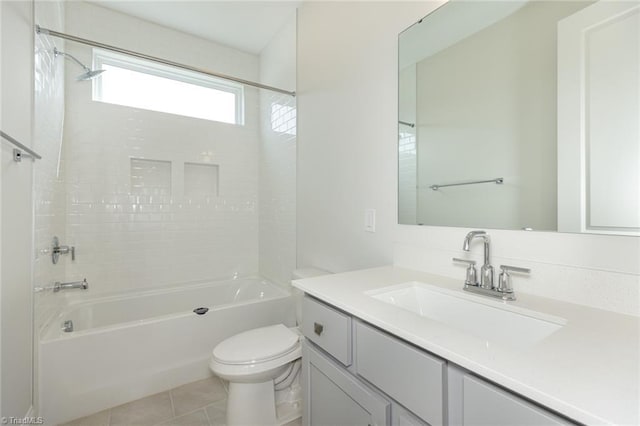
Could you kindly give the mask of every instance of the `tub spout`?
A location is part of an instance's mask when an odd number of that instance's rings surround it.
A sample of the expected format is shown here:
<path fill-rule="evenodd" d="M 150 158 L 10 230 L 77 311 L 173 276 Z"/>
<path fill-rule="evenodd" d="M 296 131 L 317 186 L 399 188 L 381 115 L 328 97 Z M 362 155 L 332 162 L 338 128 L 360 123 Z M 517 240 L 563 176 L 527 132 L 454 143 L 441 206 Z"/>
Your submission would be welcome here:
<path fill-rule="evenodd" d="M 64 283 L 58 282 L 55 283 L 53 287 L 53 291 L 55 292 L 59 292 L 61 290 L 72 289 L 76 289 L 76 288 L 84 290 L 88 290 L 88 283 L 86 279 L 86 278 L 81 281 Z"/>

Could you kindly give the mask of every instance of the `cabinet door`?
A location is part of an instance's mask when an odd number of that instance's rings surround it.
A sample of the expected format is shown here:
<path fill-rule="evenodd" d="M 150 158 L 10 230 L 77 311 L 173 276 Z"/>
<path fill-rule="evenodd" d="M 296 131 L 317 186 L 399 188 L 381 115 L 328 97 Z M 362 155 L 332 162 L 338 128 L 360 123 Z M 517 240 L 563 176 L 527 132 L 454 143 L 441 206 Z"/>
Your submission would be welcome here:
<path fill-rule="evenodd" d="M 390 412 L 390 402 L 357 379 L 305 340 L 303 347 L 303 379 L 305 392 L 304 423 L 310 426 L 381 426 L 389 424 Z"/>
<path fill-rule="evenodd" d="M 505 391 L 469 374 L 465 374 L 463 378 L 463 413 L 464 425 L 475 426 L 485 425 L 490 426 L 538 426 L 561 425 L 571 425 L 572 423 L 556 416 L 549 412 L 515 395 Z"/>
<path fill-rule="evenodd" d="M 357 374 L 381 390 L 400 404 L 431 425 L 438 426 L 444 424 L 443 393 L 443 383 L 446 365 L 444 361 L 412 346 L 384 332 L 358 321 L 356 325 L 356 368 Z"/>
<path fill-rule="evenodd" d="M 431 426 L 423 420 L 417 417 L 401 406 L 397 404 L 392 404 L 392 426 Z"/>

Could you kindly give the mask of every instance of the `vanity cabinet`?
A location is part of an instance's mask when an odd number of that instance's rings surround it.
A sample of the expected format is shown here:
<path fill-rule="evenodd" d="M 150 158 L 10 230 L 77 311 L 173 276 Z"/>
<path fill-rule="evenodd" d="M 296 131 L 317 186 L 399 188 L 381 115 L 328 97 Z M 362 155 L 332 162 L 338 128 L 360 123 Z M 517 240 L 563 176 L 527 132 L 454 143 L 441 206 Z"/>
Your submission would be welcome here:
<path fill-rule="evenodd" d="M 338 364 L 306 341 L 303 346 L 303 381 L 305 388 L 305 401 L 304 420 L 303 424 L 307 425 L 342 426 L 383 426 L 389 424 L 391 406 L 390 401 L 373 389 L 355 378 Z"/>
<path fill-rule="evenodd" d="M 530 402 L 457 367 L 451 367 L 449 376 L 450 390 L 449 396 L 451 401 L 450 406 L 452 424 L 480 426 L 538 426 L 542 425 L 546 426 L 573 425 L 573 423 L 553 414 L 537 405 Z"/>
<path fill-rule="evenodd" d="M 530 426 L 572 425 L 570 421 L 555 415 L 539 406 L 488 382 L 461 368 L 366 323 L 315 298 L 304 295 L 301 330 L 306 339 L 303 345 L 302 374 L 305 397 L 303 424 L 310 426 L 349 426 L 353 425 L 372 426 L 410 426 L 463 425 L 470 426 Z"/>
<path fill-rule="evenodd" d="M 302 333 L 308 338 L 345 366 L 351 365 L 352 351 L 352 321 L 351 316 L 330 306 L 308 296 L 305 296 L 302 303 L 303 315 L 303 320 L 301 326 Z"/>
<path fill-rule="evenodd" d="M 406 343 L 388 334 L 359 321 L 355 321 L 355 338 L 354 347 L 356 363 L 355 368 L 357 375 L 382 390 L 388 395 L 431 425 L 442 425 L 444 421 L 444 401 L 443 394 L 446 365 L 445 361 Z"/>

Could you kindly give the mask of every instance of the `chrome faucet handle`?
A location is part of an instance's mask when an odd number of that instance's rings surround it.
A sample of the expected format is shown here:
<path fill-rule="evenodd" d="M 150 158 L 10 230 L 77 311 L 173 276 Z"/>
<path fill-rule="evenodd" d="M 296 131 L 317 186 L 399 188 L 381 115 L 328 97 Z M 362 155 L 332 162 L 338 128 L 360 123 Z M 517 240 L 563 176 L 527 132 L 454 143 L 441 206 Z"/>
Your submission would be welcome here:
<path fill-rule="evenodd" d="M 52 246 L 50 250 L 53 264 L 58 264 L 59 256 L 62 255 L 71 254 L 71 260 L 75 262 L 75 246 L 60 245 L 59 237 L 54 236 L 52 242 Z"/>
<path fill-rule="evenodd" d="M 528 268 L 517 267 L 508 265 L 501 265 L 500 268 L 501 271 L 499 275 L 498 285 L 496 288 L 497 291 L 503 293 L 513 293 L 513 290 L 511 282 L 511 276 L 508 272 L 524 273 L 528 274 L 532 271 Z"/>
<path fill-rule="evenodd" d="M 469 260 L 458 258 L 453 258 L 452 261 L 459 263 L 466 264 L 468 265 L 466 273 L 465 285 L 476 286 L 478 285 L 477 278 L 477 272 L 475 266 L 477 261 L 473 260 Z"/>
<path fill-rule="evenodd" d="M 531 268 L 526 268 L 513 266 L 507 265 L 501 265 L 500 267 L 501 271 L 514 272 L 523 273 L 527 273 L 527 274 L 531 272 Z"/>

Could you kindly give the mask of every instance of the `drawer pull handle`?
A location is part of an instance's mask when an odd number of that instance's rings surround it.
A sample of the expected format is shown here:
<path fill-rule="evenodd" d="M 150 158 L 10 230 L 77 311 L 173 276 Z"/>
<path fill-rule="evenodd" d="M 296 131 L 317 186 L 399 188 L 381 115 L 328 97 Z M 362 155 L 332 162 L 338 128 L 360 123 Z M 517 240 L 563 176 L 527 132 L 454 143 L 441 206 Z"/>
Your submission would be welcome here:
<path fill-rule="evenodd" d="M 314 331 L 319 337 L 322 333 L 324 328 L 323 325 L 316 322 L 314 322 Z"/>

